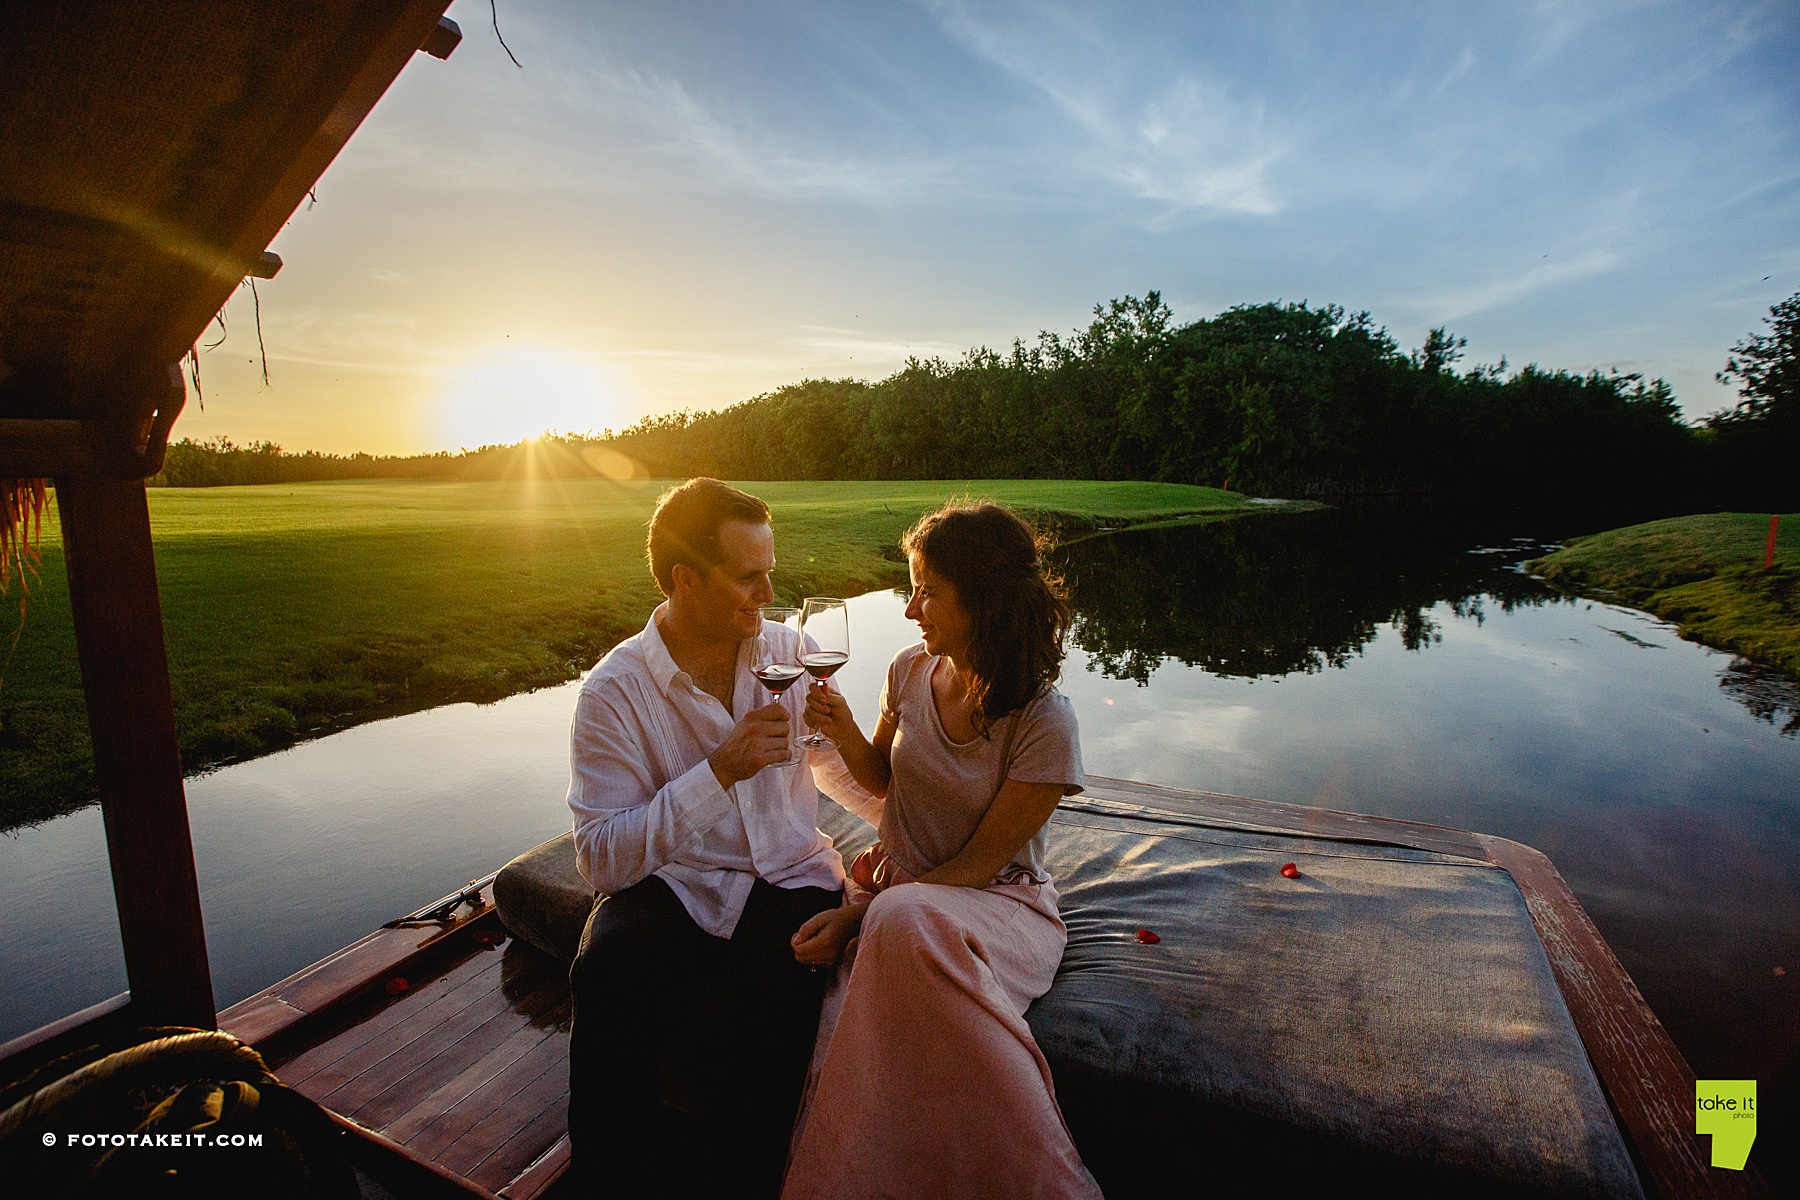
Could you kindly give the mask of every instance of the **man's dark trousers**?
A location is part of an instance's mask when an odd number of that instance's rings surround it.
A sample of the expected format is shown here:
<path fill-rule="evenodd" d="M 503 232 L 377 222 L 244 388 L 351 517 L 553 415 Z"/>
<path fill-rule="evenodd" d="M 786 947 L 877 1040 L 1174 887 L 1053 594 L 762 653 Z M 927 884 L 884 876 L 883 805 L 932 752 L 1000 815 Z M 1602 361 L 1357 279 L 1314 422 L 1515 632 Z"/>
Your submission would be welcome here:
<path fill-rule="evenodd" d="M 788 1141 L 814 1039 L 826 975 L 795 962 L 789 938 L 808 917 L 839 905 L 842 893 L 811 887 L 783 889 L 758 879 L 730 940 L 714 937 L 697 927 L 667 883 L 655 875 L 600 901 L 592 909 L 571 974 L 575 1010 L 570 1045 L 570 1162 L 582 1195 L 776 1197 L 780 1188 Z"/>

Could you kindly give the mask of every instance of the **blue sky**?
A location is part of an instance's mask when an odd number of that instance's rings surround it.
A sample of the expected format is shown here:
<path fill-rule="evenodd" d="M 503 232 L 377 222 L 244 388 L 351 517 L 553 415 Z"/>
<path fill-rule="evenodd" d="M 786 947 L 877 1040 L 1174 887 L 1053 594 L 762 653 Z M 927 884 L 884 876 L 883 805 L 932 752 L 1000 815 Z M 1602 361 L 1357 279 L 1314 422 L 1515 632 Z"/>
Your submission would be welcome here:
<path fill-rule="evenodd" d="M 1325 4 L 1015 3 L 594 3 L 500 0 L 499 28 L 524 67 L 515 69 L 494 37 L 487 2 L 456 2 L 465 42 L 447 63 L 417 56 L 273 246 L 288 266 L 259 289 L 272 386 L 262 387 L 246 295 L 229 307 L 230 339 L 203 358 L 207 411 L 184 415 L 176 435 L 274 439 L 291 449 L 414 451 L 513 439 L 542 429 L 614 429 L 650 411 L 719 407 L 807 376 L 882 378 L 911 355 L 946 355 L 1083 325 L 1096 302 L 1158 289 L 1182 321 L 1277 298 L 1367 311 L 1409 350 L 1436 324 L 1468 338 L 1468 361 L 1634 371 L 1667 379 L 1692 417 L 1735 399 L 1712 379 L 1730 347 L 1800 285 L 1800 12 L 1794 3 Z"/>

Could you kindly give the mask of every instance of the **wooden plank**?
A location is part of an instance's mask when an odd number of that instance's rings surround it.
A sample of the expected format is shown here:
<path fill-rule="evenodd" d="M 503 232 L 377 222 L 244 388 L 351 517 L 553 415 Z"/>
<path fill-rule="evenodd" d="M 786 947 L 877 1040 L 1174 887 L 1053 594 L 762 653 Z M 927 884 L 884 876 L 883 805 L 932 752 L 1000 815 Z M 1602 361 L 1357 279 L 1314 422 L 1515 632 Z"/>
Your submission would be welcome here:
<path fill-rule="evenodd" d="M 1696 1131 L 1694 1101 L 1696 1076 L 1568 886 L 1546 856 L 1533 848 L 1499 837 L 1476 835 L 1495 863 L 1510 873 L 1520 888 L 1573 1021 L 1632 1147 L 1645 1185 L 1653 1194 L 1670 1197 L 1766 1197 L 1771 1194 L 1753 1165 L 1741 1172 L 1711 1167 L 1708 1148 Z"/>
<path fill-rule="evenodd" d="M 309 1015 L 276 997 L 260 994 L 239 1003 L 219 1015 L 220 1028 L 249 1045 L 262 1045 Z"/>
<path fill-rule="evenodd" d="M 142 1023 L 134 1019 L 129 993 L 122 993 L 10 1040 L 0 1046 L 0 1081 L 19 1081 L 49 1061 L 85 1047 L 110 1042 L 122 1044 L 130 1031 L 141 1027 Z"/>
<path fill-rule="evenodd" d="M 103 459 L 94 451 L 87 422 L 74 420 L 0 418 L 0 478 L 45 478 L 75 472 L 100 473 Z"/>
<path fill-rule="evenodd" d="M 500 1058 L 507 1066 L 535 1046 L 538 1040 L 528 1023 L 515 1014 L 502 1014 L 436 1048 L 442 1052 L 427 1056 L 403 1076 L 370 1075 L 360 1088 L 339 1089 L 343 1100 L 328 1096 L 326 1102 L 373 1127 L 391 1131 L 401 1119 L 420 1112 L 455 1104 L 465 1093 L 459 1085 L 470 1065 L 482 1063 L 488 1054 L 502 1048 Z"/>
<path fill-rule="evenodd" d="M 499 1189 L 498 1194 L 508 1200 L 538 1200 L 569 1170 L 570 1152 L 569 1136 L 565 1133 L 509 1184 Z M 563 1110 L 566 1126 L 566 1103 Z"/>
<path fill-rule="evenodd" d="M 504 1011 L 504 997 L 496 1001 L 498 976 L 487 978 L 498 966 L 474 956 L 448 975 L 419 986 L 401 1002 L 392 1004 L 342 1033 L 295 1057 L 283 1066 L 284 1078 L 291 1076 L 290 1086 L 306 1086 L 309 1095 L 322 1098 L 347 1083 L 376 1070 L 416 1041 L 420 1033 L 442 1028 L 446 1023 L 463 1020 L 476 1025 L 497 1007 Z M 351 1116 L 351 1107 L 333 1105 Z"/>
<path fill-rule="evenodd" d="M 445 1095 L 458 1094 L 458 1098 L 444 1108 L 433 1105 L 430 1113 L 414 1110 L 395 1123 L 388 1134 L 421 1156 L 437 1161 L 481 1123 L 507 1107 L 509 1101 L 520 1089 L 547 1072 L 561 1072 L 566 1086 L 569 1041 L 564 1031 L 527 1028 L 517 1032 L 446 1086 Z"/>
<path fill-rule="evenodd" d="M 466 1172 L 467 1177 L 485 1187 L 498 1191 L 523 1174 L 566 1134 L 568 1105 L 567 1073 L 552 1070 L 546 1073 L 518 1095 L 508 1107 L 511 1117 L 542 1104 L 541 1109 L 479 1163 Z"/>
<path fill-rule="evenodd" d="M 378 1133 L 327 1109 L 326 1114 L 343 1133 L 343 1156 L 392 1192 L 416 1200 L 498 1200 L 490 1191 L 454 1172 L 418 1159 L 396 1143 Z"/>
<path fill-rule="evenodd" d="M 74 1041 L 85 1038 L 88 1045 L 103 1039 L 94 1035 L 104 1028 L 111 1029 L 129 1016 L 130 993 L 125 992 L 101 1001 L 0 1044 L 0 1064 L 10 1066 L 16 1061 L 23 1065 L 26 1058 L 35 1055 L 41 1062 L 59 1056 Z"/>
<path fill-rule="evenodd" d="M 392 1118 L 412 1108 L 419 1098 L 459 1073 L 461 1066 L 480 1057 L 516 1030 L 530 1025 L 527 1019 L 513 1010 L 506 996 L 495 986 L 475 994 L 457 1011 L 396 1028 L 390 1037 L 381 1040 L 392 1051 L 321 1097 L 325 1103 L 375 1128 L 384 1128 Z"/>
<path fill-rule="evenodd" d="M 472 928 L 500 931 L 489 890 L 484 890 L 481 904 L 443 925 L 379 930 L 280 981 L 218 1014 L 223 1028 L 235 1034 L 241 1023 L 254 1029 L 256 1036 L 237 1034 L 279 1060 L 294 1056 L 279 1044 L 303 1025 L 341 1009 L 362 991 L 380 984 L 397 974 L 408 978 L 442 955 L 457 936 Z"/>
<path fill-rule="evenodd" d="M 500 1103 L 493 1095 L 495 1081 L 522 1058 L 541 1047 L 549 1035 L 543 1030 L 522 1026 L 514 1029 L 504 1040 L 455 1075 L 384 1126 L 383 1132 L 422 1156 L 434 1156 L 491 1110 L 483 1105 Z"/>
<path fill-rule="evenodd" d="M 348 989 L 377 982 L 397 974 L 404 976 L 404 969 L 420 955 L 485 912 L 483 908 L 449 926 L 385 930 L 378 931 L 269 989 L 276 995 L 303 1011 L 318 1012 L 345 995 Z"/>
<path fill-rule="evenodd" d="M 75 629 L 124 954 L 133 1007 L 145 1023 L 215 1028 L 215 1009 L 179 758 L 144 484 L 85 473 L 58 476 L 56 489 Z"/>
<path fill-rule="evenodd" d="M 519 1084 L 505 1103 L 473 1126 L 466 1134 L 434 1158 L 438 1163 L 492 1188 L 502 1187 L 530 1165 L 565 1130 L 568 1083 L 566 1057 L 545 1065 L 544 1069 L 528 1079 L 522 1070 L 510 1073 Z M 552 1113 L 562 1116 L 561 1128 L 551 1133 L 544 1119 Z M 532 1142 L 528 1147 L 515 1139 L 532 1127 Z"/>

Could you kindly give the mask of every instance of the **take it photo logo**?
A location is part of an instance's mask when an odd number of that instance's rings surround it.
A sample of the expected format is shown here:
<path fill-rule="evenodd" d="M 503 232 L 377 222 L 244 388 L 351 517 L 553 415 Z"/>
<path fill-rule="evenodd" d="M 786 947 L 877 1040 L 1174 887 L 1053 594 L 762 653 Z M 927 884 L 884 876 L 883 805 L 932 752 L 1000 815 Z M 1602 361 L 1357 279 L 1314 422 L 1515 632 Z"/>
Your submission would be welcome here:
<path fill-rule="evenodd" d="M 1735 1170 L 1744 1170 L 1756 1133 L 1756 1104 L 1757 1084 L 1756 1080 L 1696 1080 L 1696 1132 L 1701 1135 L 1711 1135 L 1711 1166 Z"/>

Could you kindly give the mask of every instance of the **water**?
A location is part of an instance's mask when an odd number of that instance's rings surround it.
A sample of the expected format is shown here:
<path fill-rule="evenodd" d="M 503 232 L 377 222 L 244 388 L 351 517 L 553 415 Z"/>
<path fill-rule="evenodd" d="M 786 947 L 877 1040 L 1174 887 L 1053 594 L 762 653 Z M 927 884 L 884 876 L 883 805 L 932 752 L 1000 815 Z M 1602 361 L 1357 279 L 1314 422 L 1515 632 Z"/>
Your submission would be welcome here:
<path fill-rule="evenodd" d="M 1540 544 L 1510 537 L 1472 546 L 1466 531 L 1327 515 L 1098 539 L 1071 547 L 1060 559 L 1080 618 L 1062 686 L 1077 711 L 1088 773 L 1444 824 L 1514 838 L 1548 853 L 1702 1078 L 1759 1078 L 1766 1112 L 1756 1157 L 1766 1165 L 1781 1096 L 1793 1096 L 1800 1036 L 1800 711 L 1792 682 L 1679 639 L 1672 627 L 1625 607 L 1558 597 L 1513 568 Z M 188 792 L 216 995 L 223 1007 L 566 830 L 566 735 L 576 684 L 483 706 L 459 705 L 373 724 L 189 781 Z M 0 1038 L 13 1036 L 125 989 L 98 809 L 0 837 Z M 915 637 L 896 594 L 879 592 L 851 601 L 852 659 L 835 677 L 867 727 L 888 658 Z"/>

